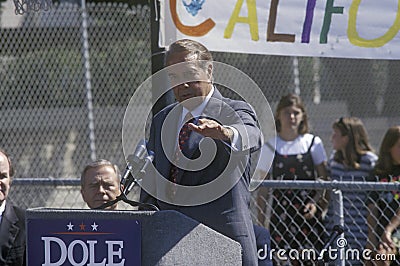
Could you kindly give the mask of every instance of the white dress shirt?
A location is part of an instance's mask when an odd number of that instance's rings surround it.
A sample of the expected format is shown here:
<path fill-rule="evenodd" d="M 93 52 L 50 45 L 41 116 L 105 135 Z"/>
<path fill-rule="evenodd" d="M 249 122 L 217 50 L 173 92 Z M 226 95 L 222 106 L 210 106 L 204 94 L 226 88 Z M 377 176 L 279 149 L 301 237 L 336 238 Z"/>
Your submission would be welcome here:
<path fill-rule="evenodd" d="M 6 200 L 4 200 L 0 206 L 0 225 L 1 223 L 3 214 L 5 210 Z"/>

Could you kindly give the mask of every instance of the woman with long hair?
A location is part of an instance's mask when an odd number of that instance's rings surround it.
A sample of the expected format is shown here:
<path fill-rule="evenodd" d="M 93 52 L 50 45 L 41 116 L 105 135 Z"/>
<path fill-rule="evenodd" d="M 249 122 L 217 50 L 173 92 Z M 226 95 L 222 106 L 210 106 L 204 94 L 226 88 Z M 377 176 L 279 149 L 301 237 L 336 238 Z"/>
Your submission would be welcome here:
<path fill-rule="evenodd" d="M 400 222 L 400 191 L 371 192 L 371 199 L 368 205 L 371 210 L 367 218 L 369 227 L 368 242 L 367 247 L 377 251 L 381 258 L 385 257 L 389 258 L 388 254 L 397 254 L 395 260 L 392 255 L 392 261 L 389 260 L 377 262 L 377 265 L 400 265 L 399 255 L 400 239 L 400 234 L 399 230 Z M 382 141 L 379 152 L 379 158 L 375 168 L 372 180 L 382 182 L 400 182 L 400 126 L 395 126 L 388 129 Z"/>
<path fill-rule="evenodd" d="M 274 139 L 268 140 L 262 149 L 256 172 L 261 175 L 266 175 L 275 180 L 316 180 L 319 176 L 326 180 L 326 162 L 327 158 L 323 144 L 319 137 L 309 133 L 308 116 L 301 98 L 295 94 L 289 94 L 282 97 L 278 104 L 275 116 L 275 121 L 278 135 Z M 321 219 L 323 211 L 328 203 L 320 191 L 301 189 L 280 189 L 273 192 L 272 211 L 269 226 L 271 234 L 271 242 L 278 248 L 287 248 L 300 250 L 313 248 L 320 249 L 323 245 L 321 238 L 323 230 Z M 260 207 L 259 220 L 263 224 L 265 206 L 267 201 L 266 188 L 260 188 L 257 201 Z M 303 265 L 313 265 L 313 261 L 303 262 Z M 292 265 L 300 265 L 300 261 L 292 261 Z M 270 163 L 271 158 L 273 158 L 271 169 L 266 169 Z"/>
<path fill-rule="evenodd" d="M 334 122 L 332 128 L 333 130 L 331 138 L 333 150 L 332 154 L 328 162 L 328 174 L 332 180 L 345 181 L 366 181 L 372 172 L 374 168 L 377 158 L 369 142 L 368 135 L 364 125 L 360 119 L 355 117 L 342 117 Z M 343 200 L 344 222 L 345 235 L 347 242 L 347 249 L 355 249 L 362 251 L 366 244 L 368 229 L 365 218 L 367 214 L 368 210 L 365 206 L 368 193 L 364 191 L 342 191 Z M 326 227 L 329 233 L 334 227 L 333 221 L 333 217 L 338 215 L 337 210 L 338 203 L 332 194 L 327 217 L 327 223 Z M 363 265 L 362 260 L 346 261 L 352 265 Z"/>

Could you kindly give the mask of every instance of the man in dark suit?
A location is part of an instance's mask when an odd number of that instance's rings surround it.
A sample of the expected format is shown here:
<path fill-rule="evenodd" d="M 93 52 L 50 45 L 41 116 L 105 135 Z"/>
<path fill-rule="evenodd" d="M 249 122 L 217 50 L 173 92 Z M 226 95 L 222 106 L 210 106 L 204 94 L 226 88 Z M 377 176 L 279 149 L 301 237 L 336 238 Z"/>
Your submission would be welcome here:
<path fill-rule="evenodd" d="M 11 202 L 7 201 L 7 197 L 9 193 L 11 183 L 14 172 L 10 159 L 7 153 L 0 149 L 0 215 L 1 219 L 0 228 L 0 246 L 1 250 L 0 257 L 0 265 L 7 265 L 11 266 L 25 265 L 26 236 L 25 227 L 25 211 L 13 205 Z"/>
<path fill-rule="evenodd" d="M 186 39 L 177 41 L 170 45 L 165 58 L 169 78 L 177 103 L 167 106 L 153 117 L 148 145 L 148 149 L 154 151 L 155 156 L 153 162 L 157 172 L 143 179 L 141 195 L 141 201 L 158 205 L 161 210 L 176 210 L 239 242 L 243 249 L 242 257 L 243 265 L 257 265 L 257 248 L 249 208 L 250 194 L 248 188 L 250 181 L 250 157 L 252 152 L 260 148 L 263 139 L 256 116 L 251 106 L 244 102 L 223 97 L 212 82 L 213 63 L 211 53 L 200 43 Z"/>

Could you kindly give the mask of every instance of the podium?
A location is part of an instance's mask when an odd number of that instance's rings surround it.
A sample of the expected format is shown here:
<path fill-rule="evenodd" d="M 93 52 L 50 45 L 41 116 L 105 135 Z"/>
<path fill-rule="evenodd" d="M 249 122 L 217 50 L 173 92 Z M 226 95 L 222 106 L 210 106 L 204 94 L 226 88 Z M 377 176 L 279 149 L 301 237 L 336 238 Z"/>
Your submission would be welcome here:
<path fill-rule="evenodd" d="M 152 265 L 241 265 L 241 247 L 239 243 L 176 211 L 125 211 L 81 210 L 36 208 L 27 210 L 26 215 L 27 239 L 27 257 L 28 265 L 42 265 L 47 266 L 70 265 L 125 265 L 132 266 L 141 265 L 145 266 Z"/>

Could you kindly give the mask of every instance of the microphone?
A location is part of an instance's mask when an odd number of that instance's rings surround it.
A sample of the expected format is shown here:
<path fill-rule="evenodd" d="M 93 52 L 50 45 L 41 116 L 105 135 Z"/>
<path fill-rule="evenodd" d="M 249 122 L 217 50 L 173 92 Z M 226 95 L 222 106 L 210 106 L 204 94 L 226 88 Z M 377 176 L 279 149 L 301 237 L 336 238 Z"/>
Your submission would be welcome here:
<path fill-rule="evenodd" d="M 127 166 L 120 183 L 120 185 L 124 187 L 123 192 L 126 196 L 141 178 L 145 175 L 147 166 L 153 161 L 154 157 L 154 152 L 150 151 L 147 153 L 146 140 L 140 140 L 133 154 L 129 155 L 127 158 Z"/>
<path fill-rule="evenodd" d="M 129 204 L 134 207 L 136 206 L 152 210 L 158 211 L 159 209 L 156 205 L 148 203 L 144 203 L 133 201 L 128 199 L 127 196 L 132 189 L 136 184 L 140 185 L 140 181 L 146 173 L 146 169 L 152 162 L 154 158 L 154 152 L 150 151 L 147 151 L 146 142 L 145 140 L 140 140 L 133 154 L 132 154 L 127 157 L 127 166 L 122 178 L 120 182 L 121 189 L 121 193 L 114 201 L 107 202 L 100 206 L 95 209 L 104 209 L 116 203 L 121 200 Z"/>

